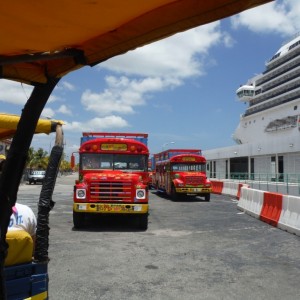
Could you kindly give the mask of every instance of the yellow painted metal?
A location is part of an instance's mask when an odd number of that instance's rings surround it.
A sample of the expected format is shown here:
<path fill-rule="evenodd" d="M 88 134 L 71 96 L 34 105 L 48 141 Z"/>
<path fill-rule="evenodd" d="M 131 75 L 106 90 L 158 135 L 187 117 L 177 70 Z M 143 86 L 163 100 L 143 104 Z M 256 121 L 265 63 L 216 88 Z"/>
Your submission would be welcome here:
<path fill-rule="evenodd" d="M 197 194 L 200 193 L 210 193 L 212 192 L 212 188 L 204 188 L 200 187 L 199 189 L 199 187 L 195 188 L 197 187 L 192 188 L 188 187 L 190 188 L 176 188 L 176 192 L 179 193 Z"/>
<path fill-rule="evenodd" d="M 75 212 L 92 213 L 103 213 L 124 214 L 143 214 L 148 213 L 149 208 L 148 204 L 122 204 L 114 203 L 116 204 L 108 203 L 74 203 L 73 205 L 73 209 Z"/>
<path fill-rule="evenodd" d="M 9 114 L 0 114 L 0 140 L 5 139 L 12 137 L 15 133 L 21 116 Z M 63 125 L 64 121 L 58 120 L 39 119 L 38 123 L 36 127 L 35 133 L 43 133 L 48 134 L 52 132 L 55 132 L 57 123 L 58 124 Z"/>
<path fill-rule="evenodd" d="M 36 295 L 34 295 L 28 298 L 23 299 L 25 300 L 44 300 L 48 299 L 48 292 L 46 291 L 41 293 L 40 293 Z"/>

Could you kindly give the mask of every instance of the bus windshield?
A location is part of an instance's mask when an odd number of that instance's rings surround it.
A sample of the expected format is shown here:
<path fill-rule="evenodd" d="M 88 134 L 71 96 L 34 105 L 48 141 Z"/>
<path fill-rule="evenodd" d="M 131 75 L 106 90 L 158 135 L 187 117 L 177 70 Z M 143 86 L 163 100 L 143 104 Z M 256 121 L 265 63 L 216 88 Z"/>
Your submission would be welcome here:
<path fill-rule="evenodd" d="M 147 156 L 145 155 L 116 154 L 90 153 L 82 153 L 81 156 L 81 169 L 86 170 L 111 170 L 134 171 L 138 171 L 147 172 Z"/>
<path fill-rule="evenodd" d="M 171 170 L 174 171 L 178 171 L 199 172 L 205 172 L 206 168 L 206 165 L 204 164 L 194 164 L 178 163 L 175 163 L 171 164 Z"/>

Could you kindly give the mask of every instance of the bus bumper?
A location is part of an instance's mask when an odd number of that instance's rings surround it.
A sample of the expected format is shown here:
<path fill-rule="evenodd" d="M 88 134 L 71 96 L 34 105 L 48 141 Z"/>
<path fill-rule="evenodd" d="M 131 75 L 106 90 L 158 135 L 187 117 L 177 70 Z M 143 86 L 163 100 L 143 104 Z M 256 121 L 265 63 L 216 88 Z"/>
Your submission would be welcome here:
<path fill-rule="evenodd" d="M 212 193 L 212 188 L 206 188 L 190 187 L 179 187 L 181 188 L 176 188 L 176 193 L 191 194 L 205 194 Z"/>
<path fill-rule="evenodd" d="M 107 203 L 74 203 L 73 206 L 73 210 L 74 212 L 83 213 L 103 213 L 108 214 L 106 213 L 121 214 L 144 214 L 148 213 L 149 209 L 149 205 L 147 204 L 129 204 Z"/>

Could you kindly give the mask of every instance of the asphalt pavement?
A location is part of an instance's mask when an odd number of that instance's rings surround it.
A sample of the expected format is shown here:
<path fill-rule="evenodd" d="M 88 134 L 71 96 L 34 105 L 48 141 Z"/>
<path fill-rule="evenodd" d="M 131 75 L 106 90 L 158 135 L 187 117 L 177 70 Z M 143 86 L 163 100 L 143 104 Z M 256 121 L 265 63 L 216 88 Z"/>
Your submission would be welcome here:
<path fill-rule="evenodd" d="M 299 283 L 300 273 L 300 238 L 296 236 L 271 226 L 237 210 L 237 200 L 224 195 L 213 195 L 209 203 L 199 198 L 176 202 L 153 191 L 150 192 L 150 206 L 149 227 L 147 231 L 138 231 L 129 218 L 109 218 L 97 216 L 88 220 L 86 228 L 74 231 L 72 220 L 72 199 L 73 187 L 77 174 L 59 177 L 52 197 L 56 204 L 50 215 L 49 280 L 49 298 L 57 300 L 79 299 L 129 300 L 152 299 L 156 300 L 233 299 L 282 299 L 293 300 L 300 299 Z M 28 203 L 35 211 L 41 185 L 21 184 L 17 201 Z"/>

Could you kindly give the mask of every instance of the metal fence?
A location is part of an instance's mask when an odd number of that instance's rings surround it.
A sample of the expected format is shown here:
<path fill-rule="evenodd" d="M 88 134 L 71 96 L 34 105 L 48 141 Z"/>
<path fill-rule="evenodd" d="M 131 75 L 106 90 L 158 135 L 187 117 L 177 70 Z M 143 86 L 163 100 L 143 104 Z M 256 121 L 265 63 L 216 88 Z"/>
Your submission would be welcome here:
<path fill-rule="evenodd" d="M 261 173 L 231 173 L 227 175 L 220 173 L 213 173 L 210 178 L 212 180 L 221 180 L 236 181 L 240 183 L 244 183 L 248 184 L 251 188 L 256 189 L 272 192 L 297 196 L 300 196 L 300 174 L 282 174 L 284 173 L 279 174 Z"/>

